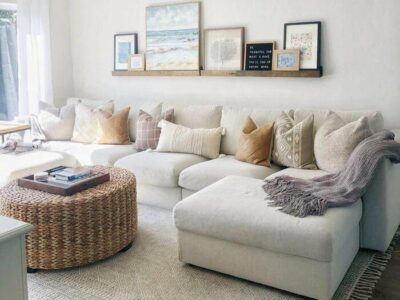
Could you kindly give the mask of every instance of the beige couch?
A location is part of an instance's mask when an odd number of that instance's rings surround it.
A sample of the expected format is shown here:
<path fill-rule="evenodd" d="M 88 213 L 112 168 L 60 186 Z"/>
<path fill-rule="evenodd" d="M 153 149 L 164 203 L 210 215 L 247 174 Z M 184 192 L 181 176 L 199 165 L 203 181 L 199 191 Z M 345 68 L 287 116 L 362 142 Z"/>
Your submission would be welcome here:
<path fill-rule="evenodd" d="M 56 159 L 52 164 L 60 164 L 63 159 L 66 163 L 76 165 L 113 165 L 131 170 L 137 177 L 138 202 L 171 210 L 176 205 L 174 212 L 178 233 L 180 260 L 186 262 L 315 298 L 330 299 L 360 247 L 383 251 L 387 248 L 400 222 L 400 188 L 397 183 L 400 176 L 400 167 L 385 160 L 378 170 L 378 174 L 363 199 L 349 207 L 330 209 L 324 217 L 293 218 L 267 206 L 261 187 L 263 179 L 285 174 L 300 178 L 310 178 L 326 174 L 320 170 L 303 170 L 281 167 L 273 164 L 268 168 L 234 160 L 241 128 L 246 117 L 250 115 L 258 125 L 274 121 L 280 112 L 259 107 L 251 108 L 247 107 L 202 105 L 177 105 L 173 103 L 147 104 L 132 106 L 130 123 L 131 137 L 134 142 L 136 117 L 139 107 L 153 115 L 174 107 L 176 123 L 193 128 L 204 128 L 225 127 L 226 134 L 222 137 L 220 158 L 210 160 L 193 154 L 163 153 L 152 151 L 136 152 L 133 145 L 114 146 L 104 145 L 87 145 L 63 141 L 53 141 L 46 144 L 46 152 L 61 156 L 61 161 Z M 369 111 L 336 112 L 346 121 L 353 121 L 362 116 L 367 116 L 372 130 L 377 131 L 385 127 L 380 113 Z M 327 114 L 328 110 L 295 110 L 295 115 L 299 120 L 313 112 L 315 131 L 321 126 Z M 85 100 L 82 102 L 96 106 L 104 102 Z M 78 99 L 72 98 L 67 101 L 73 104 Z M 116 110 L 126 105 L 119 102 Z M 40 168 L 37 164 L 31 171 Z M 19 176 L 24 172 L 16 172 Z"/>

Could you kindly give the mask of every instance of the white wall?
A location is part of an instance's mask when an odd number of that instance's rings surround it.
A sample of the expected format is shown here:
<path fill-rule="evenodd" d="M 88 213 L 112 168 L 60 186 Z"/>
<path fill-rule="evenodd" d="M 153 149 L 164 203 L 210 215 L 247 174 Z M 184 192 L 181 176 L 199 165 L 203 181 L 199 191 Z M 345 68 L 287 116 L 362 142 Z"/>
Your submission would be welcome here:
<path fill-rule="evenodd" d="M 64 103 L 65 99 L 74 95 L 74 87 L 72 69 L 71 44 L 70 43 L 70 27 L 69 0 L 50 0 L 50 26 L 52 65 L 53 88 L 55 104 L 60 105 Z"/>
<path fill-rule="evenodd" d="M 111 77 L 113 66 L 113 34 L 124 32 L 137 32 L 139 36 L 139 51 L 145 51 L 145 7 L 150 4 L 167 3 L 172 1 L 122 0 L 70 0 L 70 23 L 74 90 L 76 96 L 97 99 L 113 99 L 126 102 L 161 101 L 236 103 L 247 105 L 262 105 L 272 108 L 290 108 L 377 109 L 384 113 L 387 127 L 400 127 L 400 36 L 397 32 L 400 28 L 400 0 L 300 0 L 202 0 L 202 28 L 237 26 L 246 26 L 246 40 L 276 40 L 281 49 L 283 38 L 283 24 L 287 22 L 321 20 L 323 24 L 322 36 L 323 40 L 322 61 L 324 68 L 324 77 L 317 79 L 283 78 L 224 78 L 202 77 L 189 78 L 171 77 L 158 78 L 150 77 Z"/>

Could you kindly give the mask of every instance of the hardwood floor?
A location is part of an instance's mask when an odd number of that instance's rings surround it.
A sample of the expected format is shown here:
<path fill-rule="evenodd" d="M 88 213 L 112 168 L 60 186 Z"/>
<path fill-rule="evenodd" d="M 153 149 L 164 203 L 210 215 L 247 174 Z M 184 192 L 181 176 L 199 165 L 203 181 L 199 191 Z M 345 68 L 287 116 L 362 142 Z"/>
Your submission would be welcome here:
<path fill-rule="evenodd" d="M 376 300 L 400 300 L 400 242 L 395 247 L 394 252 L 392 258 L 389 263 L 381 278 L 378 282 L 374 291 L 373 296 L 371 299 Z"/>

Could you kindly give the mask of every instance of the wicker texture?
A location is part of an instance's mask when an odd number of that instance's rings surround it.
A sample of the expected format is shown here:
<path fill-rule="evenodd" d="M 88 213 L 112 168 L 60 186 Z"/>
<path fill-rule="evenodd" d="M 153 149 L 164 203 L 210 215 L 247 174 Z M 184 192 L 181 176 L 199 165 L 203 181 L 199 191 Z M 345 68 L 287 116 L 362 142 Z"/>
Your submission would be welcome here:
<path fill-rule="evenodd" d="M 114 255 L 134 240 L 137 230 L 136 181 L 134 175 L 125 169 L 102 167 L 96 166 L 92 168 L 97 171 L 106 171 L 110 173 L 111 180 L 98 186 L 69 197 L 65 197 L 19 187 L 15 180 L 0 190 L 0 214 L 33 224 L 35 229 L 27 235 L 27 266 L 34 269 L 58 269 L 85 265 Z"/>

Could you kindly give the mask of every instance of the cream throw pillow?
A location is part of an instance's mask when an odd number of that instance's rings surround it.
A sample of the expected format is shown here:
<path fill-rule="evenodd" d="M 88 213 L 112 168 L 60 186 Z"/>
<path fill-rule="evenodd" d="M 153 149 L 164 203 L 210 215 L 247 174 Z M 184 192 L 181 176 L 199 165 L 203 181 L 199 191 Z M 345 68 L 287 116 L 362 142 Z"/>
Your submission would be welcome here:
<path fill-rule="evenodd" d="M 128 107 L 119 111 L 114 114 L 104 111 L 100 109 L 97 114 L 98 118 L 98 126 L 99 126 L 96 139 L 95 139 L 94 143 L 101 144 L 130 144 L 130 138 L 129 134 L 128 123 L 130 107 Z"/>
<path fill-rule="evenodd" d="M 64 106 L 59 109 L 53 106 L 46 103 L 40 102 L 40 110 L 37 116 L 37 120 L 41 129 L 47 140 L 70 140 L 72 136 L 74 127 L 75 119 L 75 105 L 73 104 L 68 105 Z M 32 134 L 35 135 L 35 133 Z"/>
<path fill-rule="evenodd" d="M 364 116 L 353 122 L 346 124 L 337 114 L 332 112 L 317 132 L 315 137 L 314 152 L 317 165 L 320 169 L 333 173 L 342 170 L 351 154 L 359 143 L 373 134 L 368 124 L 368 119 Z"/>
<path fill-rule="evenodd" d="M 90 107 L 81 103 L 77 103 L 75 109 L 75 124 L 73 134 L 71 141 L 85 143 L 92 143 L 96 139 L 98 130 L 99 130 L 98 118 L 97 114 L 99 110 L 112 114 L 114 109 L 114 104 L 112 100 L 98 107 L 93 109 Z"/>
<path fill-rule="evenodd" d="M 293 118 L 293 111 L 288 112 L 290 113 L 282 112 L 275 124 L 275 132 L 273 154 L 272 158 L 275 163 L 287 167 L 307 169 L 317 169 L 314 163 L 313 146 L 313 116 L 312 114 L 296 124 Z"/>
<path fill-rule="evenodd" d="M 193 129 L 172 123 L 165 120 L 160 120 L 159 126 L 161 129 L 161 133 L 156 151 L 165 152 L 189 153 L 203 156 L 207 158 L 214 159 L 219 156 L 221 137 L 224 128 L 204 129 Z"/>

